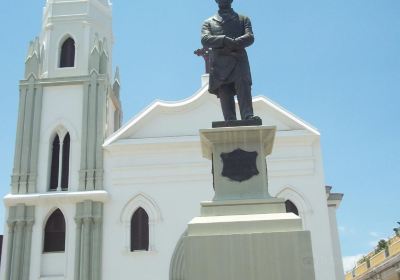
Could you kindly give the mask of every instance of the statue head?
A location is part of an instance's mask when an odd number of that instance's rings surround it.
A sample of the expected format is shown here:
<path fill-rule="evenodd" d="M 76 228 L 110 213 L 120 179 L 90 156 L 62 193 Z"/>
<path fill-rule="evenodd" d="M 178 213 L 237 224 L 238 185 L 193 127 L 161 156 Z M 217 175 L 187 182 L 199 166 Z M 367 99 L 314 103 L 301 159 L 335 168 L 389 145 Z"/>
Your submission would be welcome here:
<path fill-rule="evenodd" d="M 215 0 L 218 5 L 220 9 L 229 8 L 230 8 L 233 1 L 234 0 Z"/>

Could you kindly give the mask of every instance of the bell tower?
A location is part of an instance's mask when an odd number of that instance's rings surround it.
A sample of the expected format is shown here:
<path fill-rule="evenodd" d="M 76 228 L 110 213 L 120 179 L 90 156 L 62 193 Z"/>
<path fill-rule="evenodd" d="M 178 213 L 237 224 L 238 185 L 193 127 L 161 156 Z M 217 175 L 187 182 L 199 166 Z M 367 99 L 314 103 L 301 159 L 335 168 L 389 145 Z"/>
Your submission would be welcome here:
<path fill-rule="evenodd" d="M 120 83 L 118 68 L 113 77 L 112 62 L 112 7 L 108 0 L 47 0 L 43 11 L 42 28 L 40 35 L 31 42 L 25 64 L 24 78 L 20 81 L 19 92 L 20 97 L 14 163 L 10 194 L 5 197 L 8 218 L 5 233 L 1 279 L 11 280 L 45 279 L 51 276 L 65 279 L 96 280 L 101 279 L 101 260 L 103 205 L 108 195 L 103 185 L 103 140 L 120 127 L 122 112 L 119 95 Z"/>

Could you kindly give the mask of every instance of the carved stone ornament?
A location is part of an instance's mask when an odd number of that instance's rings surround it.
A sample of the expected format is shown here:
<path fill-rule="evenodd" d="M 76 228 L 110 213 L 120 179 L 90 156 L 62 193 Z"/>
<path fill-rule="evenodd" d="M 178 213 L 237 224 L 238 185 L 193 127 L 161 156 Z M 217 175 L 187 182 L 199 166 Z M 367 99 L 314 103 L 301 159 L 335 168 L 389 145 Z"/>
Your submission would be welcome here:
<path fill-rule="evenodd" d="M 259 172 L 256 165 L 256 161 L 258 154 L 257 152 L 248 152 L 241 149 L 237 149 L 229 153 L 221 153 L 221 157 L 223 162 L 223 167 L 222 176 L 226 177 L 234 181 L 242 182 L 247 180 L 254 176 L 259 174 Z"/>

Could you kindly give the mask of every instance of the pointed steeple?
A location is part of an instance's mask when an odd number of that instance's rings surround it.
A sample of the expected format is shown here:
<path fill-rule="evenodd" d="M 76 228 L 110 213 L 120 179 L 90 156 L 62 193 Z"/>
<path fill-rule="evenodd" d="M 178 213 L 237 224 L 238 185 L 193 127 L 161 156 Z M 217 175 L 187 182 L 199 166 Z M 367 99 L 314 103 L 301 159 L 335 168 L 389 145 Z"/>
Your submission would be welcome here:
<path fill-rule="evenodd" d="M 120 84 L 120 70 L 118 65 L 116 68 L 116 69 L 114 77 L 114 84 L 116 83 Z"/>

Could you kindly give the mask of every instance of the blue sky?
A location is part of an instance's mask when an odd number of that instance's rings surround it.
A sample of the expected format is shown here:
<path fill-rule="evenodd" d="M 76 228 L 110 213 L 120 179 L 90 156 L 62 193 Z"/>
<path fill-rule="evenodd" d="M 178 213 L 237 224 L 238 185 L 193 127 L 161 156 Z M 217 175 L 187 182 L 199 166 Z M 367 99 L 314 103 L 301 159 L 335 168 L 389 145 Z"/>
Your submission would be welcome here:
<path fill-rule="evenodd" d="M 326 183 L 334 187 L 334 191 L 346 193 L 338 215 L 343 255 L 352 256 L 363 254 L 372 249 L 377 240 L 392 235 L 392 229 L 400 219 L 400 146 L 400 1 L 396 0 L 266 0 L 252 1 L 234 0 L 234 9 L 251 17 L 257 42 L 249 50 L 249 54 L 253 77 L 253 95 L 264 95 L 318 128 L 322 135 L 321 139 L 323 151 Z M 204 67 L 201 59 L 193 55 L 193 51 L 200 46 L 200 29 L 202 21 L 213 14 L 217 8 L 213 0 L 129 1 L 115 0 L 113 4 L 114 14 L 114 65 L 120 65 L 122 85 L 122 98 L 125 121 L 155 99 L 178 100 L 192 95 L 200 86 L 200 78 Z M 18 99 L 18 81 L 23 77 L 24 61 L 29 41 L 40 33 L 43 0 L 21 0 L 16 6 L 14 1 L 3 1 L 0 13 L 0 33 L 3 39 L 0 48 L 3 63 L 0 81 L 2 86 L 1 101 L 4 106 L 0 112 L 0 196 L 8 193 L 13 159 Z M 2 208 L 0 222 L 4 221 Z"/>

